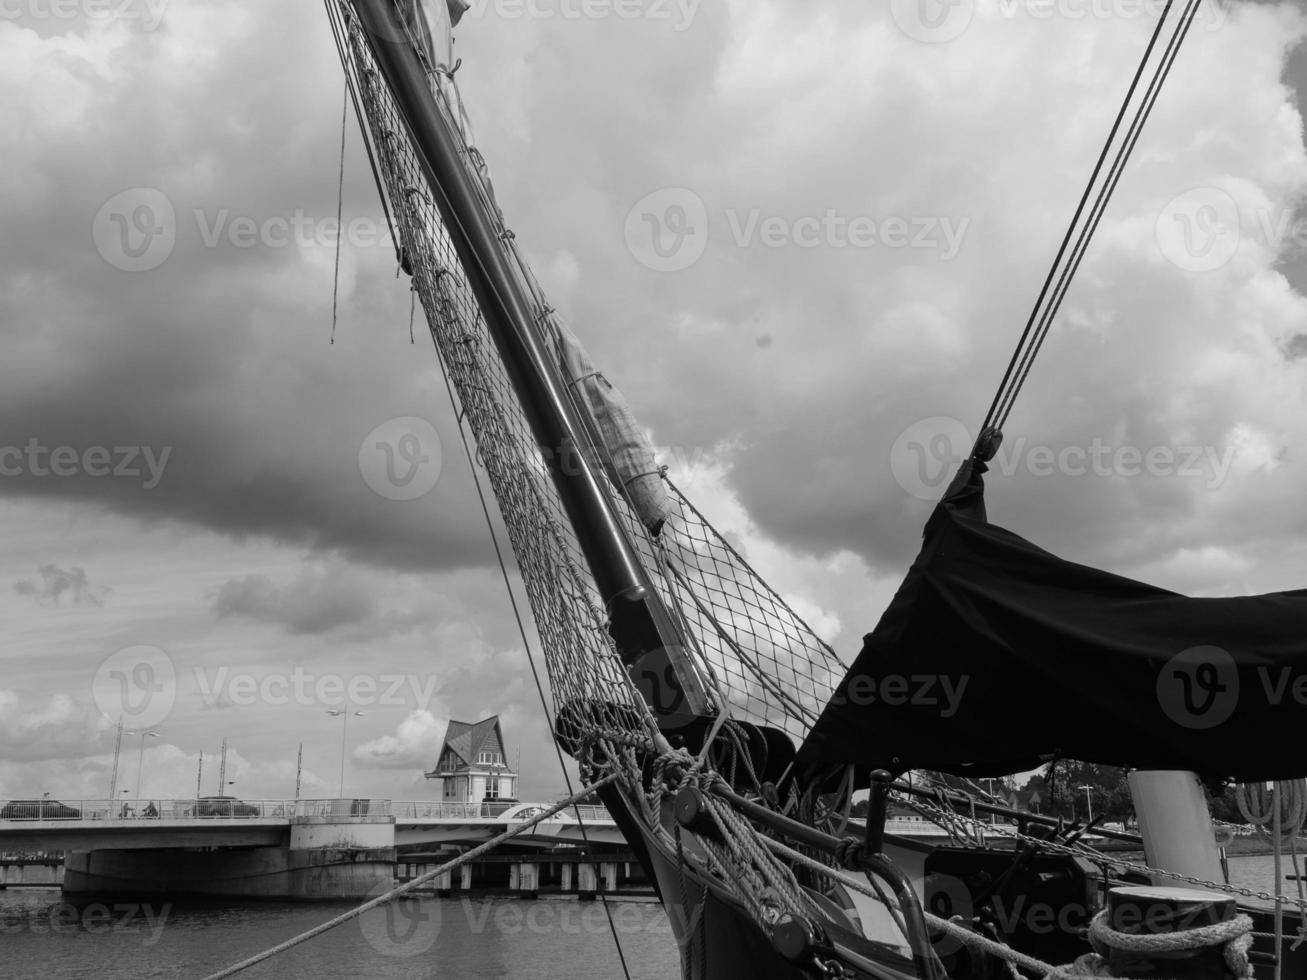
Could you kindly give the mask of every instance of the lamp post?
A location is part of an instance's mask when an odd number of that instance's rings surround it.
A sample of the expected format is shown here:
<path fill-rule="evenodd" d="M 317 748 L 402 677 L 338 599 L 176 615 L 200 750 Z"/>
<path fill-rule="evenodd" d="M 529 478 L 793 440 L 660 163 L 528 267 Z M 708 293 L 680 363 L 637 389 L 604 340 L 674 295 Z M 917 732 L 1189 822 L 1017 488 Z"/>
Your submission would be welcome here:
<path fill-rule="evenodd" d="M 1091 784 L 1083 784 L 1077 788 L 1079 788 L 1085 791 L 1087 804 L 1088 818 L 1089 823 L 1093 823 L 1092 803 L 1091 790 L 1093 788 Z"/>
<path fill-rule="evenodd" d="M 339 797 L 343 799 L 346 741 L 348 719 L 350 712 L 346 709 L 328 709 L 327 712 L 330 716 L 342 718 L 342 737 L 340 763 L 340 778 Z M 364 716 L 362 711 L 354 711 L 354 716 Z"/>
<path fill-rule="evenodd" d="M 138 776 L 135 797 L 139 804 L 140 798 L 143 760 L 144 742 L 146 737 L 160 737 L 160 733 L 156 731 L 131 732 L 131 734 L 140 734 L 140 746 L 138 754 Z"/>

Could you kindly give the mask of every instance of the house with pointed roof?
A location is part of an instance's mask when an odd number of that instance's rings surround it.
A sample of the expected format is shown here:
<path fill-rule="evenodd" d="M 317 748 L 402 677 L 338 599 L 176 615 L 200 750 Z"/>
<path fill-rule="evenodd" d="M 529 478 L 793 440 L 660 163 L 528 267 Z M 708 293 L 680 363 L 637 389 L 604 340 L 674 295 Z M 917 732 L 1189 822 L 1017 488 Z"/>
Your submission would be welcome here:
<path fill-rule="evenodd" d="M 446 802 L 469 803 L 517 801 L 517 773 L 508 767 L 506 749 L 498 715 L 473 723 L 450 720 L 435 768 L 424 774 L 427 779 L 442 780 L 441 799 Z"/>

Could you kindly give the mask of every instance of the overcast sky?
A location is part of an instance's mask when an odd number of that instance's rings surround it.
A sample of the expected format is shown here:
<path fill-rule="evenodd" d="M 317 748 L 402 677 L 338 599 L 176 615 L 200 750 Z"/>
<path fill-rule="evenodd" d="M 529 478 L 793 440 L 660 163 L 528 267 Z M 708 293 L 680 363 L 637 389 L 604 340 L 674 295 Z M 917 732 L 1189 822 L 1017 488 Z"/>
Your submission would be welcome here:
<path fill-rule="evenodd" d="M 330 344 L 342 77 L 320 2 L 113 1 L 11 0 L 0 5 L 0 609 L 0 797 L 105 797 L 115 736 L 105 711 L 120 683 L 148 681 L 159 693 L 134 722 L 149 726 L 141 795 L 176 799 L 193 793 L 199 752 L 213 794 L 219 742 L 228 737 L 230 791 L 251 799 L 292 795 L 297 745 L 304 744 L 305 797 L 337 793 L 343 726 L 327 709 L 348 707 L 347 794 L 421 800 L 445 723 L 499 713 L 528 798 L 563 789 L 429 341 L 409 342 L 407 281 L 399 279 L 354 119 L 348 127 L 338 329 Z M 849 660 L 906 570 L 948 463 L 982 417 L 1155 20 L 1131 0 L 961 0 L 953 5 L 849 3 L 479 0 L 458 29 L 459 81 L 507 217 L 554 302 L 638 411 L 679 483 Z M 1193 594 L 1235 594 L 1307 587 L 1307 163 L 1300 101 L 1307 93 L 1306 18 L 1300 4 L 1208 2 L 1009 425 L 989 494 L 991 518 L 1064 556 Z M 394 499 L 372 447 L 388 439 L 405 460 L 404 417 L 431 424 L 417 499 Z M 135 794 L 140 738 L 127 738 L 118 786 Z"/>

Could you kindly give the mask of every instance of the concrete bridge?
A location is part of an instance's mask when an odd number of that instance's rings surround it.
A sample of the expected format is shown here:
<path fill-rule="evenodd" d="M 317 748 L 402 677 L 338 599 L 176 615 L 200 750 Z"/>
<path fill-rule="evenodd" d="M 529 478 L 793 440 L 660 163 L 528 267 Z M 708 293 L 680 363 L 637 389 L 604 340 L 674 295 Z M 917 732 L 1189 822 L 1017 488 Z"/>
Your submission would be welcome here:
<path fill-rule="evenodd" d="M 0 809 L 0 853 L 65 852 L 63 892 L 103 897 L 242 897 L 333 900 L 362 898 L 393 882 L 398 851 L 428 846 L 454 850 L 486 841 L 548 809 L 542 804 L 455 804 L 364 799 L 230 801 L 198 800 L 155 801 L 143 806 L 104 800 L 12 804 Z M 621 845 L 625 843 L 605 808 L 588 806 L 557 814 L 506 845 L 539 851 L 566 845 Z"/>

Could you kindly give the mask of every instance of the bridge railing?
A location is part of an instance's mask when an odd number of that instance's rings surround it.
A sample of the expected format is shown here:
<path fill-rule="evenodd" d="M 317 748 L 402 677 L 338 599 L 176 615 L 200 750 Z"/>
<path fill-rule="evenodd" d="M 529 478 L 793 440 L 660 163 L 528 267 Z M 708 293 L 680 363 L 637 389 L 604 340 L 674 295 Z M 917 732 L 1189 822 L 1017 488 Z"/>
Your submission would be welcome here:
<path fill-rule="evenodd" d="M 438 801 L 395 801 L 365 798 L 246 800 L 227 798 L 193 798 L 178 800 L 147 800 L 117 801 L 105 799 L 57 801 L 11 801 L 0 806 L 0 823 L 54 823 L 74 821 L 113 821 L 241 819 L 288 820 L 293 817 L 336 817 L 393 816 L 400 819 L 529 819 L 545 809 L 545 804 L 525 805 L 519 802 L 454 803 Z M 604 806 L 583 805 L 563 811 L 552 819 L 564 823 L 575 822 L 578 814 L 583 823 L 612 824 L 612 818 Z"/>
<path fill-rule="evenodd" d="M 238 819 L 287 819 L 297 816 L 390 816 L 390 801 L 377 799 L 275 800 L 246 800 L 231 798 L 204 798 L 179 800 L 146 800 L 116 801 L 107 799 L 64 801 L 11 801 L 0 806 L 0 822 L 46 823 L 93 820 L 102 821 Z"/>
<path fill-rule="evenodd" d="M 395 801 L 391 804 L 393 815 L 398 819 L 496 819 L 509 815 L 516 819 L 527 820 L 548 808 L 544 805 L 524 806 L 521 802 L 505 803 L 460 803 L 437 801 Z M 553 819 L 559 822 L 574 822 L 579 808 L 581 821 L 587 823 L 613 823 L 612 818 L 604 806 L 583 805 L 577 808 L 568 808 Z"/>

